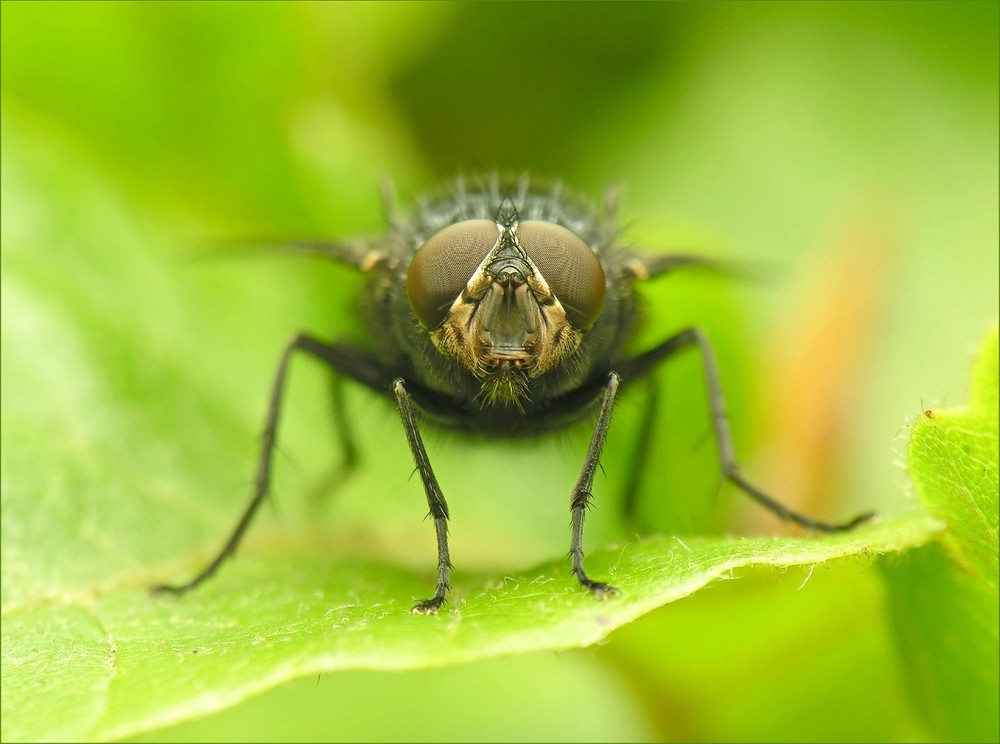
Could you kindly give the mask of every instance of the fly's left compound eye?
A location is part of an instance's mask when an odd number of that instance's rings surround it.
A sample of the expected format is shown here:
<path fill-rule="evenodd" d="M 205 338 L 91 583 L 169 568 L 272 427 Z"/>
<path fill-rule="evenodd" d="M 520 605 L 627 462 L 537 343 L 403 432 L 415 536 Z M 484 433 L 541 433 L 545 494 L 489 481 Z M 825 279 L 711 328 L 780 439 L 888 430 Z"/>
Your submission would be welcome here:
<path fill-rule="evenodd" d="M 452 305 L 465 288 L 480 264 L 495 245 L 498 238 L 498 230 L 494 222 L 487 220 L 467 220 L 447 226 L 429 238 L 415 253 L 407 271 L 407 294 L 412 309 L 418 320 L 426 329 L 434 329 L 443 321 Z"/>
<path fill-rule="evenodd" d="M 580 238 L 568 229 L 553 223 L 537 220 L 521 222 L 517 228 L 517 236 L 522 247 L 534 263 L 565 310 L 569 320 L 576 328 L 587 329 L 594 323 L 601 311 L 605 297 L 605 277 L 602 266 L 593 250 Z"/>

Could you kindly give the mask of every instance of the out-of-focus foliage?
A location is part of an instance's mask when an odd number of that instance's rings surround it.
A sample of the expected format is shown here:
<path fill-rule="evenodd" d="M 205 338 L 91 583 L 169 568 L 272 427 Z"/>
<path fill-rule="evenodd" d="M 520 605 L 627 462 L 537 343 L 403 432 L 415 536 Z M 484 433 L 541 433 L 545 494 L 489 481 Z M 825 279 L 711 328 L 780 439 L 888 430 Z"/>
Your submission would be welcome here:
<path fill-rule="evenodd" d="M 876 507 L 891 520 L 918 510 L 893 459 L 914 419 L 921 429 L 949 424 L 920 415 L 961 401 L 972 347 L 997 315 L 997 5 L 929 3 L 559 4 L 4 3 L 2 7 L 2 423 L 4 728 L 19 720 L 23 737 L 75 737 L 108 696 L 136 693 L 127 662 L 115 665 L 116 634 L 92 610 L 102 597 L 132 597 L 117 609 L 141 637 L 145 584 L 183 574 L 217 546 L 246 498 L 269 377 L 283 342 L 300 327 L 329 337 L 359 334 L 351 314 L 356 278 L 342 268 L 284 255 L 250 255 L 218 248 L 220 239 L 367 235 L 381 230 L 376 181 L 390 174 L 406 197 L 456 171 L 497 167 L 560 176 L 587 194 L 622 180 L 627 240 L 655 250 L 678 248 L 761 262 L 759 285 L 680 275 L 651 285 L 639 348 L 695 321 L 705 327 L 718 348 L 744 469 L 789 504 L 829 519 Z M 989 566 L 966 588 L 954 563 L 992 557 L 996 590 L 996 512 L 991 545 L 951 530 L 947 541 L 876 573 L 866 560 L 774 573 L 758 569 L 618 629 L 601 648 L 410 672 L 339 672 L 285 686 L 217 716 L 162 731 L 163 740 L 246 739 L 692 739 L 850 740 L 972 737 L 997 716 L 977 702 L 996 691 L 996 670 L 977 665 L 978 650 L 996 642 L 996 618 L 976 615 Z M 394 411 L 361 391 L 347 390 L 363 459 L 359 470 L 314 512 L 338 457 L 322 370 L 295 366 L 278 461 L 277 509 L 261 515 L 238 559 L 192 601 L 158 606 L 177 629 L 220 618 L 198 608 L 245 588 L 248 602 L 271 586 L 315 586 L 301 561 L 337 572 L 356 564 L 360 585 L 398 565 L 399 587 L 420 597 L 430 583 L 412 577 L 432 567 L 432 535 Z M 455 583 L 471 592 L 480 576 L 516 576 L 566 550 L 567 497 L 588 437 L 584 430 L 536 447 L 466 443 L 428 433 L 431 455 L 451 503 Z M 661 409 L 640 487 L 641 529 L 683 537 L 718 532 L 734 506 L 733 529 L 752 534 L 775 529 L 736 493 L 715 497 L 717 473 L 695 358 L 658 376 Z M 617 410 L 586 538 L 590 549 L 635 538 L 616 515 L 644 399 L 639 390 Z M 10 678 L 25 667 L 50 709 L 73 711 L 59 730 L 32 729 L 31 709 L 10 708 Z M 229 626 L 205 638 L 229 681 L 245 681 L 239 649 L 214 643 Z M 46 609 L 33 646 L 10 646 L 23 609 Z M 220 708 L 239 695 L 160 710 L 162 724 Z M 964 670 L 983 682 L 959 701 L 934 684 Z M 926 653 L 925 676 L 898 665 L 894 638 Z M 984 642 L 956 656 L 940 639 L 971 626 Z M 166 665 L 201 650 L 150 637 Z M 941 593 L 926 607 L 907 588 L 930 577 Z M 278 643 L 271 680 L 255 678 L 256 691 L 288 678 Z M 45 674 L 44 658 L 68 660 L 77 675 Z M 925 714 L 907 705 L 905 676 Z M 510 478 L 470 479 L 477 472 L 510 472 Z M 924 499 L 953 497 L 921 486 Z"/>
<path fill-rule="evenodd" d="M 911 686 L 919 709 L 941 739 L 959 741 L 993 741 L 1000 738 L 1000 648 L 998 577 L 998 500 L 1000 493 L 998 420 L 1000 380 L 998 373 L 998 336 L 995 328 L 983 345 L 972 381 L 970 405 L 962 410 L 928 410 L 914 426 L 908 452 L 909 468 L 921 497 L 929 512 L 949 525 L 939 544 L 924 547 L 899 560 L 886 561 L 890 605 L 907 681 Z"/>

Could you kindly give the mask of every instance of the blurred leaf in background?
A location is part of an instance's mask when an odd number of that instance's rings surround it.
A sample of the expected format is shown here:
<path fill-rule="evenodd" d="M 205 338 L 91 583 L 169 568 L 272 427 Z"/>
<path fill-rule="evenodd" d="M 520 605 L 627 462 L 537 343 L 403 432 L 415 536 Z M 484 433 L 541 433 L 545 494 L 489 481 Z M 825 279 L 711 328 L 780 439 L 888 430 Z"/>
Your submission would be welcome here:
<path fill-rule="evenodd" d="M 4 655 L 8 655 L 6 623 L 23 608 L 69 607 L 38 633 L 55 659 L 95 653 L 90 678 L 37 677 L 45 696 L 58 695 L 71 739 L 100 708 L 101 694 L 136 689 L 102 668 L 115 638 L 89 611 L 97 597 L 126 587 L 142 603 L 141 586 L 185 571 L 214 549 L 244 503 L 269 379 L 282 344 L 299 328 L 334 338 L 359 334 L 351 313 L 356 278 L 340 267 L 287 256 L 219 255 L 219 239 L 369 235 L 382 230 L 376 182 L 391 175 L 405 199 L 455 171 L 502 167 L 558 176 L 588 194 L 621 180 L 627 240 L 648 249 L 696 251 L 773 266 L 762 286 L 680 275 L 649 286 L 639 347 L 698 322 L 717 345 L 743 469 L 779 497 L 830 519 L 875 507 L 890 517 L 918 509 L 894 460 L 920 411 L 961 403 L 973 346 L 998 315 L 998 7 L 995 3 L 493 4 L 4 3 L 2 7 L 2 446 Z M 597 650 L 542 654 L 415 672 L 345 672 L 294 682 L 216 716 L 159 732 L 160 739 L 487 740 L 537 739 L 844 740 L 944 738 L 962 731 L 916 715 L 906 701 L 888 611 L 900 596 L 868 562 L 773 573 L 760 569 L 631 623 Z M 287 565 L 272 565 L 266 582 L 295 584 L 302 555 L 424 571 L 433 549 L 419 485 L 398 468 L 410 459 L 392 408 L 348 389 L 363 462 L 316 516 L 306 494 L 323 491 L 338 454 L 322 371 L 296 366 L 281 437 L 274 508 L 261 516 L 242 553 L 289 545 Z M 588 434 L 575 431 L 535 449 L 502 444 L 476 447 L 430 433 L 427 444 L 446 490 L 466 471 L 514 461 L 553 499 L 512 498 L 504 488 L 451 496 L 456 582 L 479 570 L 510 576 L 565 550 L 568 495 Z M 697 359 L 679 361 L 656 378 L 663 413 L 651 435 L 655 452 L 640 482 L 643 529 L 683 536 L 718 532 L 731 518 L 743 533 L 769 530 L 737 493 L 715 498 L 717 473 Z M 632 537 L 616 512 L 644 399 L 639 389 L 617 410 L 587 541 L 594 548 Z M 235 699 L 164 712 L 164 723 L 219 709 Z M 180 627 L 199 604 L 176 603 L 166 610 Z"/>

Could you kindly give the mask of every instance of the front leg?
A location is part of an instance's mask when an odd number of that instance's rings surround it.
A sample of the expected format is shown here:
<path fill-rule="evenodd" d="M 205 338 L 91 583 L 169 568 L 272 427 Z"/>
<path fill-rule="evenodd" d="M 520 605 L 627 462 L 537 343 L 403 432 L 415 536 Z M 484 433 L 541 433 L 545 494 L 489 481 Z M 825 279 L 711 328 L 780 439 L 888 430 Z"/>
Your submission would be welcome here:
<path fill-rule="evenodd" d="M 387 387 L 385 383 L 386 371 L 362 352 L 346 344 L 328 344 L 300 332 L 287 344 L 281 356 L 272 386 L 261 445 L 253 494 L 237 524 L 216 556 L 190 580 L 180 584 L 162 584 L 150 588 L 153 593 L 183 594 L 195 588 L 216 573 L 222 564 L 235 553 L 257 511 L 268 495 L 270 488 L 272 460 L 283 399 L 289 362 L 296 352 L 302 352 L 326 364 L 333 372 L 344 374 L 376 390 L 384 391 Z"/>
<path fill-rule="evenodd" d="M 610 420 L 620 380 L 619 375 L 613 372 L 609 376 L 597 421 L 582 469 L 571 498 L 572 530 L 570 555 L 573 571 L 581 585 L 591 591 L 599 599 L 618 595 L 618 590 L 609 584 L 592 580 L 585 571 L 583 564 L 584 555 L 582 546 L 584 519 L 592 497 L 591 487 L 607 435 Z"/>
<path fill-rule="evenodd" d="M 417 614 L 435 614 L 445 601 L 447 593 L 450 588 L 449 578 L 452 567 L 450 562 L 447 535 L 448 506 L 432 469 L 418 429 L 410 399 L 402 379 L 396 379 L 392 386 L 397 401 L 408 442 L 425 489 L 430 513 L 434 520 L 438 552 L 438 577 L 434 596 L 415 605 L 411 611 Z"/>

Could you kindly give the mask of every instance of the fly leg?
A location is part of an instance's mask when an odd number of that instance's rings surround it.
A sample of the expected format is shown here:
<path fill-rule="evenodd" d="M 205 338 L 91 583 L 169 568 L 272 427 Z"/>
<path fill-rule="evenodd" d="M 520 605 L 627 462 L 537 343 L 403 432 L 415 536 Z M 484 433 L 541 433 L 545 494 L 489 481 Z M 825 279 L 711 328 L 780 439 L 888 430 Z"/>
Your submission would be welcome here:
<path fill-rule="evenodd" d="M 797 512 L 769 496 L 746 479 L 740 471 L 734 449 L 714 352 L 707 338 L 700 329 L 693 327 L 682 331 L 659 345 L 619 366 L 623 377 L 628 381 L 642 377 L 650 372 L 654 366 L 682 350 L 693 346 L 700 350 L 708 393 L 711 418 L 723 476 L 743 492 L 780 517 L 811 530 L 826 532 L 837 532 L 849 530 L 874 518 L 876 514 L 872 512 L 861 514 L 844 523 L 831 523 L 817 520 Z"/>
<path fill-rule="evenodd" d="M 360 455 L 347 409 L 344 394 L 344 378 L 340 375 L 332 375 L 330 383 L 330 407 L 336 438 L 340 445 L 340 454 L 330 465 L 328 470 L 308 496 L 312 506 L 317 506 L 326 501 L 327 497 L 336 492 L 356 472 L 360 459 Z"/>
<path fill-rule="evenodd" d="M 409 445 L 425 489 L 430 515 L 434 520 L 437 541 L 438 557 L 438 576 L 434 596 L 419 603 L 412 608 L 412 612 L 418 614 L 435 614 L 444 602 L 450 586 L 449 578 L 452 567 L 450 561 L 447 536 L 448 506 L 432 469 L 416 423 L 414 410 L 402 379 L 396 379 L 391 385 L 396 398 Z"/>
<path fill-rule="evenodd" d="M 625 518 L 630 526 L 635 526 L 637 521 L 637 501 L 643 473 L 645 473 L 652 447 L 654 424 L 659 409 L 660 393 L 656 379 L 648 378 L 646 382 L 648 389 L 647 398 L 643 405 L 642 416 L 638 434 L 635 438 L 635 447 L 632 454 L 631 462 L 627 476 L 622 507 Z"/>
<path fill-rule="evenodd" d="M 584 519 L 592 497 L 591 489 L 596 470 L 606 439 L 611 416 L 620 380 L 619 375 L 613 372 L 609 376 L 597 421 L 580 475 L 574 489 L 571 499 L 571 518 L 572 530 L 570 554 L 573 572 L 581 585 L 590 590 L 598 599 L 618 595 L 618 590 L 609 584 L 592 580 L 585 571 L 583 564 L 584 555 L 582 546 Z"/>
<path fill-rule="evenodd" d="M 202 570 L 186 583 L 173 585 L 167 584 L 151 587 L 154 593 L 183 594 L 195 588 L 218 571 L 221 565 L 235 552 L 258 509 L 269 493 L 273 452 L 282 403 L 288 364 L 295 351 L 304 352 L 322 361 L 332 369 L 383 393 L 388 389 L 388 382 L 391 378 L 377 363 L 365 356 L 363 352 L 343 344 L 327 344 L 305 334 L 298 334 L 285 346 L 273 381 L 261 445 L 253 494 L 240 519 L 220 551 Z"/>

